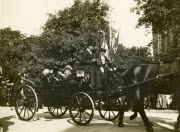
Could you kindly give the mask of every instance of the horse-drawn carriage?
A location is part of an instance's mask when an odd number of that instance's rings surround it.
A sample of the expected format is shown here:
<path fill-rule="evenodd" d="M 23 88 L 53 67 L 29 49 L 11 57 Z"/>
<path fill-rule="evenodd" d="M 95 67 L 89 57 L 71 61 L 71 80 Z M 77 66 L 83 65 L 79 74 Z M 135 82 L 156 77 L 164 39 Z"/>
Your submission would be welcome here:
<path fill-rule="evenodd" d="M 104 85 L 102 89 L 95 90 L 90 87 L 89 83 L 90 79 L 90 75 L 80 68 L 77 69 L 72 71 L 72 75 L 68 78 L 57 80 L 52 76 L 48 78 L 48 80 L 41 79 L 39 83 L 34 83 L 34 81 L 22 78 L 22 81 L 24 81 L 23 85 L 19 88 L 16 94 L 15 101 L 15 109 L 18 116 L 21 120 L 27 121 L 33 118 L 34 114 L 37 112 L 38 108 L 42 104 L 47 107 L 50 114 L 55 117 L 61 117 L 69 110 L 70 116 L 75 123 L 79 125 L 85 125 L 89 123 L 92 119 L 94 115 L 94 109 L 98 109 L 101 117 L 107 120 L 111 121 L 117 118 L 119 115 L 120 106 L 121 106 L 118 93 L 110 92 L 106 92 L 110 89 L 112 89 L 112 84 L 115 80 L 113 73 L 115 73 L 114 69 L 111 69 L 110 74 L 106 80 L 110 80 L 105 83 L 105 79 L 103 79 Z"/>
<path fill-rule="evenodd" d="M 179 81 L 180 77 L 180 49 L 173 55 L 167 55 L 161 58 L 160 62 L 147 62 L 146 64 L 136 65 L 126 69 L 123 75 L 123 79 L 126 86 L 119 86 L 114 89 L 94 90 L 89 87 L 88 82 L 88 78 L 82 69 L 77 70 L 74 74 L 74 78 L 71 80 L 63 80 L 56 84 L 52 84 L 37 86 L 22 86 L 18 91 L 16 97 L 16 112 L 20 119 L 25 120 L 30 120 L 34 115 L 38 108 L 38 98 L 40 97 L 44 105 L 48 107 L 50 114 L 56 117 L 60 117 L 65 114 L 68 109 L 69 109 L 70 116 L 75 123 L 79 125 L 84 125 L 88 124 L 92 120 L 94 113 L 94 109 L 97 108 L 99 112 L 101 117 L 107 120 L 111 121 L 115 119 L 119 116 L 119 127 L 123 127 L 123 117 L 125 109 L 123 109 L 123 104 L 120 100 L 121 96 L 126 96 L 137 105 L 136 108 L 134 107 L 135 112 L 139 112 L 143 120 L 144 124 L 149 132 L 154 132 L 153 128 L 146 115 L 144 109 L 144 101 L 145 93 L 155 92 L 158 93 L 162 93 L 166 92 L 168 93 L 170 92 L 161 87 L 159 88 L 156 87 L 159 81 L 161 85 L 168 80 L 172 81 L 172 83 L 176 90 L 177 100 L 179 99 L 180 95 Z M 134 94 L 138 94 L 140 95 L 139 99 L 134 100 Z M 180 120 L 178 116 L 176 128 L 177 129 L 179 128 Z M 180 108 L 178 108 L 178 109 L 180 113 Z M 105 85 L 108 83 L 104 83 Z M 173 85 L 169 85 L 170 87 Z M 135 101 L 141 102 L 139 103 Z"/>

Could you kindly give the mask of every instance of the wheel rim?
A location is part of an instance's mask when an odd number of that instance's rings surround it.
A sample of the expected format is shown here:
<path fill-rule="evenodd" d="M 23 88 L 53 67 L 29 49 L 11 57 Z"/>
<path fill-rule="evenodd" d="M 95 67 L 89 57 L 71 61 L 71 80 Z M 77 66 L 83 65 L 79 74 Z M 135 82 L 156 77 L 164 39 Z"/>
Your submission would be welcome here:
<path fill-rule="evenodd" d="M 119 115 L 120 107 L 121 106 L 120 101 L 119 99 L 109 99 L 104 101 L 100 100 L 99 99 L 98 107 L 99 109 L 98 110 L 101 117 L 106 120 L 111 121 L 115 120 Z"/>
<path fill-rule="evenodd" d="M 92 119 L 94 115 L 94 105 L 92 100 L 90 96 L 85 93 L 81 92 L 79 93 L 78 93 L 72 96 L 71 100 L 70 101 L 69 108 L 70 116 L 74 122 L 78 125 L 87 125 Z"/>
<path fill-rule="evenodd" d="M 48 107 L 49 112 L 52 116 L 56 117 L 60 117 L 64 115 L 66 112 L 68 108 L 68 106 L 52 107 L 54 106 L 50 107 Z"/>
<path fill-rule="evenodd" d="M 18 116 L 21 120 L 23 120 L 27 121 L 33 118 L 34 115 L 37 110 L 38 104 L 37 96 L 34 90 L 29 86 L 24 86 L 22 87 L 18 90 L 18 91 L 16 95 L 15 102 L 15 109 Z"/>

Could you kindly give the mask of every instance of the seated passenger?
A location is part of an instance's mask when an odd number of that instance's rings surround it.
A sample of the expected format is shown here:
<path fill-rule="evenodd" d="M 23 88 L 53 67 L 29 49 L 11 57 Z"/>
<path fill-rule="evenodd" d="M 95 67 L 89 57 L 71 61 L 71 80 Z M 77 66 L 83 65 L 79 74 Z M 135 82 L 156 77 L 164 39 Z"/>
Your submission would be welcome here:
<path fill-rule="evenodd" d="M 68 65 L 62 70 L 64 71 L 60 71 L 57 67 L 53 68 L 53 70 L 48 69 L 44 69 L 42 73 L 43 77 L 42 75 L 42 78 L 45 82 L 46 79 L 46 82 L 51 82 L 53 78 L 55 81 L 60 81 L 62 79 L 67 79 L 72 73 L 73 68 L 69 65 Z"/>
<path fill-rule="evenodd" d="M 59 71 L 58 72 L 59 76 L 60 75 L 65 79 L 67 79 L 71 74 L 72 76 L 72 72 L 73 68 L 69 65 L 67 65 L 64 69 L 64 73 L 63 73 Z"/>
<path fill-rule="evenodd" d="M 49 69 L 44 69 L 42 73 L 42 78 L 41 76 L 42 81 L 46 82 L 50 82 L 50 79 L 52 76 L 53 71 Z"/>

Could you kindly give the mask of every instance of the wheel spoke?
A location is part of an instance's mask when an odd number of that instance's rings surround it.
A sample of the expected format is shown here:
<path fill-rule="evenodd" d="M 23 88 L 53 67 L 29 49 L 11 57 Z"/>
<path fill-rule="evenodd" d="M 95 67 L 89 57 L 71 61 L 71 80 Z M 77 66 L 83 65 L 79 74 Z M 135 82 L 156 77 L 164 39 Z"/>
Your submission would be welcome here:
<path fill-rule="evenodd" d="M 76 118 L 80 112 L 78 110 L 78 113 L 73 117 Z"/>
<path fill-rule="evenodd" d="M 105 116 L 107 112 L 107 110 L 104 114 L 104 118 Z"/>
<path fill-rule="evenodd" d="M 28 86 L 22 86 L 18 91 L 18 92 L 15 97 L 16 104 L 15 109 L 17 114 L 19 118 L 26 121 L 31 119 L 34 116 L 36 108 L 37 108 L 38 104 L 37 96 L 35 92 L 32 87 Z"/>
<path fill-rule="evenodd" d="M 77 105 L 80 110 L 80 105 L 78 97 L 76 96 Z"/>
<path fill-rule="evenodd" d="M 58 118 L 62 116 L 66 113 L 67 109 L 67 107 L 62 108 L 64 107 L 63 106 L 53 107 L 55 106 L 51 107 L 48 107 L 49 112 L 52 116 L 57 117 L 58 117 Z"/>
<path fill-rule="evenodd" d="M 60 107 L 61 113 L 63 113 L 62 109 Z"/>
<path fill-rule="evenodd" d="M 25 106 L 24 117 L 25 118 L 26 111 L 26 107 Z"/>
<path fill-rule="evenodd" d="M 87 115 L 91 116 L 88 112 L 84 111 Z"/>
<path fill-rule="evenodd" d="M 27 106 L 27 110 L 28 118 L 31 117 L 29 115 L 29 111 Z"/>
<path fill-rule="evenodd" d="M 119 108 L 118 106 L 119 100 L 113 99 L 109 99 L 104 101 L 104 105 L 101 105 L 101 102 L 99 102 L 99 108 L 98 110 L 100 114 L 100 116 L 106 120 L 111 121 L 115 120 L 117 118 L 119 114 Z M 116 113 L 117 111 L 117 115 Z"/>
<path fill-rule="evenodd" d="M 28 107 L 32 114 L 33 114 L 33 112 L 31 108 L 29 107 Z"/>
<path fill-rule="evenodd" d="M 84 116 L 85 122 L 86 120 L 86 116 L 84 112 L 82 112 Z"/>
<path fill-rule="evenodd" d="M 81 111 L 80 113 L 80 123 L 81 121 Z"/>
<path fill-rule="evenodd" d="M 53 110 L 54 109 L 52 113 L 56 112 L 55 111 L 55 108 L 53 106 Z"/>
<path fill-rule="evenodd" d="M 21 113 L 25 107 L 23 105 L 23 107 L 20 112 L 19 114 L 21 114 Z"/>
<path fill-rule="evenodd" d="M 81 92 L 80 93 L 76 93 L 71 99 L 70 104 L 70 115 L 73 121 L 78 125 L 87 125 L 92 120 L 94 113 L 94 107 L 93 102 L 91 98 L 88 94 Z M 74 105 L 75 104 L 77 105 Z"/>
<path fill-rule="evenodd" d="M 112 111 L 110 112 L 112 112 L 114 116 L 116 116 L 114 112 Z"/>
<path fill-rule="evenodd" d="M 110 110 L 109 112 L 109 120 L 110 118 Z"/>

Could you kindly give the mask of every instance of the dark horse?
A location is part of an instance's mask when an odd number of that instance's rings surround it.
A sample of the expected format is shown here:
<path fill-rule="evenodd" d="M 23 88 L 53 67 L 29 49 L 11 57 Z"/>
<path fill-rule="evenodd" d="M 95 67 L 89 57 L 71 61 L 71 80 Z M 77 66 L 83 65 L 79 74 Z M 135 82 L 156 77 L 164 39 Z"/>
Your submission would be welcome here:
<path fill-rule="evenodd" d="M 138 111 L 140 115 L 148 132 L 154 132 L 154 129 L 152 128 L 152 124 L 148 119 L 144 110 L 144 97 L 151 93 L 163 93 L 161 94 L 173 93 L 175 96 L 177 104 L 177 108 L 179 113 L 177 120 L 177 123 L 175 124 L 175 128 L 176 132 L 180 126 L 180 101 L 179 103 L 180 97 L 180 63 L 179 59 L 175 58 L 177 59 L 171 59 L 167 61 L 162 61 L 165 63 L 153 63 L 137 65 L 127 68 L 123 74 L 123 79 L 126 86 L 134 84 L 139 84 L 132 87 L 128 87 L 124 89 L 128 90 L 128 94 L 126 97 L 127 102 L 132 102 L 132 107 L 135 113 L 129 118 L 132 119 L 136 118 L 137 114 Z M 119 121 L 118 125 L 119 127 L 123 127 L 123 118 L 125 110 L 123 107 L 120 111 Z M 145 83 L 140 83 L 143 82 Z"/>

